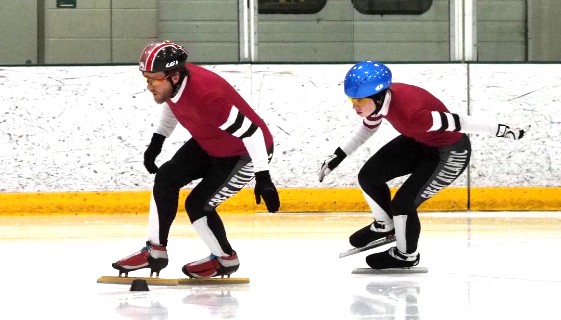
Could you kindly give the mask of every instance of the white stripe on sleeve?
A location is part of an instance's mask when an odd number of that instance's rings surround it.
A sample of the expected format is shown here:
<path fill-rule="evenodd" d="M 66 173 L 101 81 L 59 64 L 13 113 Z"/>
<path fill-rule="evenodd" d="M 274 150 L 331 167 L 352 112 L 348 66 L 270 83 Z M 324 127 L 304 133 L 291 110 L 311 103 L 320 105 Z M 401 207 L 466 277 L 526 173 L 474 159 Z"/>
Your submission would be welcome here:
<path fill-rule="evenodd" d="M 265 139 L 262 130 L 259 127 L 252 135 L 242 139 L 242 141 L 248 151 L 249 155 L 252 159 L 254 172 L 269 170 L 268 154 L 265 143 Z"/>
<path fill-rule="evenodd" d="M 379 126 L 377 126 L 371 129 L 367 127 L 361 123 L 354 133 L 350 140 L 341 148 L 348 156 L 355 152 L 359 147 L 363 144 L 378 130 Z"/>

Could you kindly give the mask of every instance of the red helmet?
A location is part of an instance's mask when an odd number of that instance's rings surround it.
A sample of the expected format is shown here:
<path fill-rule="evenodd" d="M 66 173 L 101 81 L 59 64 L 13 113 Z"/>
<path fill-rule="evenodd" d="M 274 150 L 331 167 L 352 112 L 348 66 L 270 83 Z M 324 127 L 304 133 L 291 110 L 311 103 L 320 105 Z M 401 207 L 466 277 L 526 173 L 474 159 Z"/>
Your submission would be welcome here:
<path fill-rule="evenodd" d="M 139 59 L 139 69 L 143 72 L 158 72 L 172 70 L 176 69 L 184 65 L 188 56 L 187 50 L 180 45 L 170 41 L 155 41 L 145 47 Z"/>

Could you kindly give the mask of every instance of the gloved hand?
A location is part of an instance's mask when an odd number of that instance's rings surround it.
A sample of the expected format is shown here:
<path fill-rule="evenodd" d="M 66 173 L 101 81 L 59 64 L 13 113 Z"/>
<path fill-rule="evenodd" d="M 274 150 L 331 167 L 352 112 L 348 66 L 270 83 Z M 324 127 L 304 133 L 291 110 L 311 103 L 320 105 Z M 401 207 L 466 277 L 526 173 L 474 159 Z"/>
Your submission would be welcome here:
<path fill-rule="evenodd" d="M 144 165 L 147 170 L 150 174 L 154 174 L 158 171 L 158 167 L 155 164 L 155 159 L 161 152 L 164 140 L 167 138 L 159 133 L 154 133 L 152 137 L 151 141 L 144 153 Z"/>
<path fill-rule="evenodd" d="M 268 170 L 264 171 L 260 171 L 255 173 L 255 177 L 256 181 L 254 191 L 256 201 L 256 205 L 261 203 L 261 197 L 262 197 L 266 205 L 269 212 L 273 213 L 279 210 L 280 202 L 277 190 L 272 181 Z"/>
<path fill-rule="evenodd" d="M 326 176 L 334 169 L 345 159 L 347 155 L 346 154 L 341 148 L 337 148 L 334 153 L 335 154 L 330 155 L 323 163 L 319 173 L 319 181 L 322 182 L 325 176 Z"/>
<path fill-rule="evenodd" d="M 496 136 L 499 137 L 508 138 L 514 140 L 518 140 L 525 136 L 525 134 L 529 131 L 530 127 L 529 125 L 524 128 L 520 129 L 521 128 L 512 128 L 512 129 L 508 126 L 503 124 L 499 124 L 498 127 Z"/>

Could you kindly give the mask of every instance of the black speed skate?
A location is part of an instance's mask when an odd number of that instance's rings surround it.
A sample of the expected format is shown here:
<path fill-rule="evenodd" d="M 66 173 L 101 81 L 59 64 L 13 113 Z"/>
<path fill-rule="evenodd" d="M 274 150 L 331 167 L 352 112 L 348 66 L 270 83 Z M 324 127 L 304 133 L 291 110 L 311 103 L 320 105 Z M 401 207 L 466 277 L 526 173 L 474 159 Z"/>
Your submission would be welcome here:
<path fill-rule="evenodd" d="M 358 248 L 364 247 L 373 241 L 384 238 L 393 236 L 395 234 L 395 230 L 392 223 L 387 225 L 383 225 L 375 221 L 373 223 L 357 231 L 350 236 L 349 239 L 351 246 Z"/>
<path fill-rule="evenodd" d="M 420 260 L 420 253 L 409 254 L 405 254 L 399 251 L 396 246 L 391 248 L 382 252 L 372 254 L 366 257 L 366 263 L 373 269 L 379 269 L 402 268 L 410 268 L 418 265 Z"/>
<path fill-rule="evenodd" d="M 112 264 L 112 267 L 119 270 L 119 276 L 128 276 L 128 272 L 144 268 L 148 268 L 151 270 L 150 277 L 156 272 L 156 276 L 159 276 L 159 272 L 168 265 L 168 258 L 166 248 L 167 247 L 153 244 L 149 241 L 147 241 L 146 246 L 139 251 Z"/>

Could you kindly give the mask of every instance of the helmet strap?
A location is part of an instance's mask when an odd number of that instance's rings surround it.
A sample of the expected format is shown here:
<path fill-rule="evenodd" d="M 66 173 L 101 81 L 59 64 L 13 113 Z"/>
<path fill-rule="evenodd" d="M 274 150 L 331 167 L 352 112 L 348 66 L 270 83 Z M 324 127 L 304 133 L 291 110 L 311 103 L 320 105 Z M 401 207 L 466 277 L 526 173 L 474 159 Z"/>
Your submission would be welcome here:
<path fill-rule="evenodd" d="M 179 79 L 176 84 L 173 81 L 170 76 L 167 79 L 170 83 L 172 86 L 173 91 L 172 96 L 172 98 L 176 96 L 180 88 L 181 84 L 185 78 L 189 73 L 187 69 L 181 70 L 173 70 L 169 72 L 179 72 Z"/>
<path fill-rule="evenodd" d="M 387 89 L 368 97 L 369 98 L 373 100 L 375 105 L 376 106 L 374 112 L 371 114 L 375 115 L 379 113 L 383 105 L 386 95 Z"/>
<path fill-rule="evenodd" d="M 382 107 L 382 104 L 375 100 L 374 102 L 375 102 L 376 107 L 373 113 L 373 115 L 377 115 L 380 111 Z"/>

